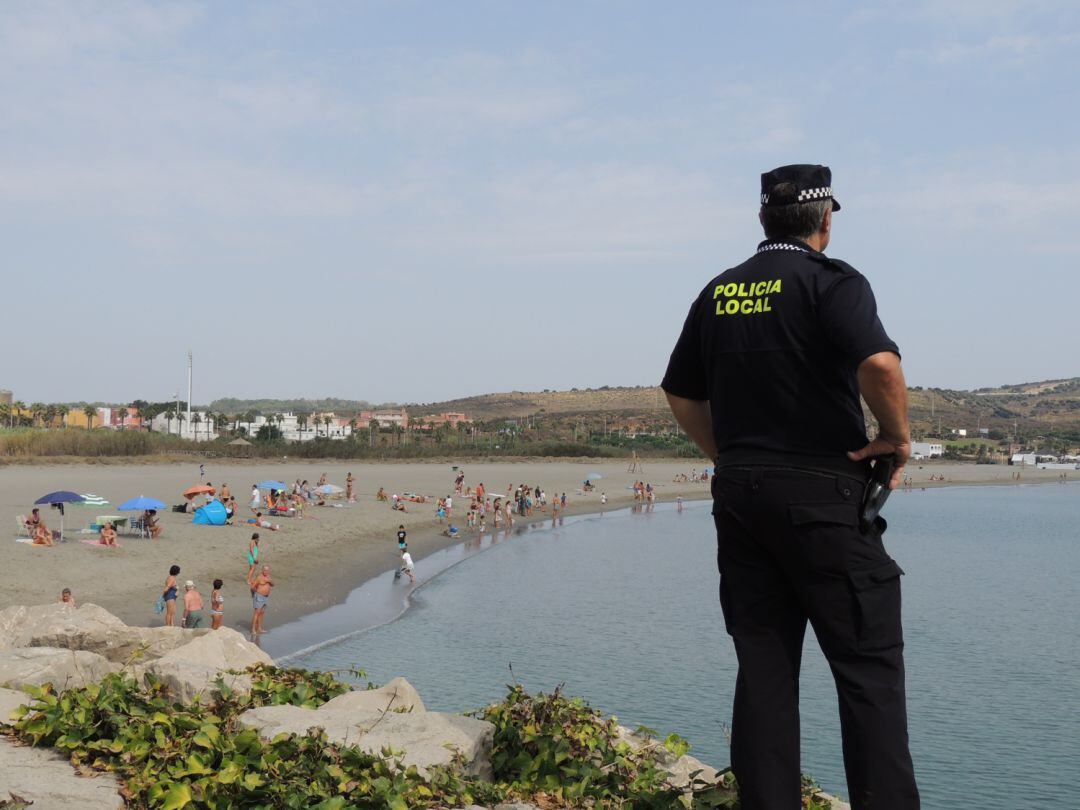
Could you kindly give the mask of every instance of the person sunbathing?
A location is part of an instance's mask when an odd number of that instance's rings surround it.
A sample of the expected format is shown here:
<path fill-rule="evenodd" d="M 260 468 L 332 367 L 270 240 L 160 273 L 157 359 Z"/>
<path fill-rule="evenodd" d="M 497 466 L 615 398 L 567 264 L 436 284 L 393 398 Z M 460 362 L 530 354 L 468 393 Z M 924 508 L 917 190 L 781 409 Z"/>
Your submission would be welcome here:
<path fill-rule="evenodd" d="M 54 544 L 51 531 L 47 527 L 44 521 L 39 520 L 33 534 L 32 541 L 32 545 L 49 546 L 53 546 Z"/>
<path fill-rule="evenodd" d="M 157 539 L 161 534 L 163 530 L 158 521 L 156 509 L 151 509 L 144 512 L 142 520 L 146 530 L 153 539 Z"/>
<path fill-rule="evenodd" d="M 247 523 L 254 525 L 273 531 L 277 531 L 280 527 L 264 519 L 262 512 L 256 512 L 255 517 L 247 520 Z"/>
<path fill-rule="evenodd" d="M 117 545 L 117 534 L 114 525 L 111 523 L 106 523 L 102 528 L 100 532 L 100 541 L 101 545 L 116 547 Z"/>
<path fill-rule="evenodd" d="M 39 508 L 35 507 L 32 511 L 30 516 L 25 520 L 24 524 L 29 536 L 33 537 L 35 535 L 38 528 L 42 523 L 42 521 Z"/>

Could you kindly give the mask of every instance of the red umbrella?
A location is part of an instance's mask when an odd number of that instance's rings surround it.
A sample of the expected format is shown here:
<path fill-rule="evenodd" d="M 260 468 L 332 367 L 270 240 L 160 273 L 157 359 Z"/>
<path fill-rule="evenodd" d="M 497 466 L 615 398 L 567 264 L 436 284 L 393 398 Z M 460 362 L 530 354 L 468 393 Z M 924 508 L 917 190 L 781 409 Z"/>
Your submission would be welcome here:
<path fill-rule="evenodd" d="M 205 485 L 197 485 L 184 490 L 183 495 L 189 500 L 198 495 L 206 493 L 212 494 L 216 494 L 216 488 Z"/>

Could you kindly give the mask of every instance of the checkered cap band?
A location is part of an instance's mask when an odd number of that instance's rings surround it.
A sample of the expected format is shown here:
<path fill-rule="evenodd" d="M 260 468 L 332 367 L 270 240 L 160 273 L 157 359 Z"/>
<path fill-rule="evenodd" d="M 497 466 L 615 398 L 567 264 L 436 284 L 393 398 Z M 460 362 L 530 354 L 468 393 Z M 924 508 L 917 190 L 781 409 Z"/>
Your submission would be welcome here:
<path fill-rule="evenodd" d="M 796 202 L 800 203 L 820 199 L 827 199 L 832 197 L 832 191 L 831 187 L 821 187 L 817 188 L 804 190 L 799 192 Z M 767 205 L 769 201 L 769 195 L 766 193 L 761 193 L 761 205 Z"/>
<path fill-rule="evenodd" d="M 802 202 L 810 200 L 832 198 L 832 191 L 831 187 L 818 187 L 820 188 L 808 189 L 800 192 L 798 198 L 798 202 Z"/>

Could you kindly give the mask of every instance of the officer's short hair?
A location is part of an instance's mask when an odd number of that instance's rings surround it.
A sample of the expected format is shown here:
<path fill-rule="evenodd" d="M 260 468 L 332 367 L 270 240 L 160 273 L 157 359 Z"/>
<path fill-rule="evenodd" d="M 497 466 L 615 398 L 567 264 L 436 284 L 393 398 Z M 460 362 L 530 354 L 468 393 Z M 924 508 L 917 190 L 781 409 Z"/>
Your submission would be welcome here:
<path fill-rule="evenodd" d="M 794 238 L 804 239 L 817 232 L 820 228 L 826 212 L 832 209 L 832 199 L 824 199 L 784 205 L 761 206 L 761 219 L 765 235 L 767 239 Z"/>

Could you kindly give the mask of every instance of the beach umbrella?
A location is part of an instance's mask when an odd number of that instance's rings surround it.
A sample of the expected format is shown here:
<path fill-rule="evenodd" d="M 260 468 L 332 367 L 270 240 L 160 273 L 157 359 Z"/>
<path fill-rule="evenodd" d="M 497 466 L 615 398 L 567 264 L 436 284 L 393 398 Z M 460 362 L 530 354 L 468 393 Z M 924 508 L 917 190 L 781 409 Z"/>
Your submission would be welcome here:
<path fill-rule="evenodd" d="M 191 499 L 198 495 L 207 493 L 212 494 L 216 494 L 216 488 L 205 485 L 197 485 L 187 489 L 183 493 L 184 497 Z"/>
<path fill-rule="evenodd" d="M 257 489 L 263 489 L 284 490 L 288 488 L 288 486 L 285 482 L 270 480 L 266 480 L 257 484 Z"/>
<path fill-rule="evenodd" d="M 119 507 L 119 511 L 142 511 L 162 509 L 166 509 L 166 504 L 156 499 L 143 496 L 128 500 Z"/>
<path fill-rule="evenodd" d="M 91 493 L 84 493 L 82 502 L 77 502 L 73 505 L 85 507 L 102 507 L 110 505 L 108 500 L 107 500 L 101 496 Z"/>
<path fill-rule="evenodd" d="M 63 504 L 68 503 L 79 503 L 83 501 L 83 496 L 73 492 L 67 491 L 57 491 L 43 496 L 35 501 L 35 505 L 47 504 L 51 506 L 58 505 L 60 510 L 61 518 L 61 528 L 60 532 L 61 540 L 63 540 L 64 522 L 64 513 Z"/>
<path fill-rule="evenodd" d="M 586 480 L 591 481 L 598 480 L 604 477 L 599 473 L 595 472 L 591 472 L 586 476 Z"/>
<path fill-rule="evenodd" d="M 326 484 L 317 488 L 316 492 L 327 495 L 333 495 L 342 493 L 345 490 L 339 486 L 331 484 Z"/>

